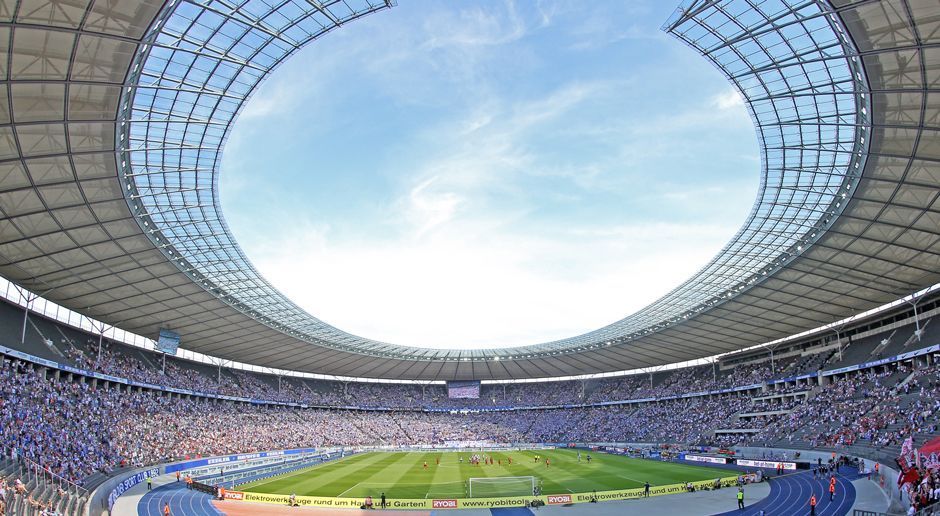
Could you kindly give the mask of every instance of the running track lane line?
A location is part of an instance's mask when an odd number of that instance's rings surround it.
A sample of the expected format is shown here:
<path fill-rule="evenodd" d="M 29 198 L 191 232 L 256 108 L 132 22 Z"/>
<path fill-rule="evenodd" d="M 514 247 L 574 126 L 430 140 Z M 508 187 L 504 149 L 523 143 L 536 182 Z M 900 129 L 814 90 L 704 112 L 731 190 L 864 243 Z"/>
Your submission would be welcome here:
<path fill-rule="evenodd" d="M 491 509 L 491 516 L 530 516 L 534 514 L 529 508 L 525 507 L 513 507 L 511 508 L 497 508 Z"/>
<path fill-rule="evenodd" d="M 178 483 L 174 482 L 157 488 L 145 494 L 138 503 L 138 516 L 162 516 L 163 503 L 169 503 L 171 516 L 224 516 L 211 503 L 213 496 L 199 491 L 186 489 L 183 482 Z"/>
<path fill-rule="evenodd" d="M 762 500 L 751 503 L 745 510 L 730 510 L 720 515 L 733 515 L 756 516 L 762 508 L 767 516 L 796 516 L 809 514 L 809 499 L 811 494 L 816 494 L 818 503 L 816 512 L 817 516 L 845 516 L 850 511 L 855 499 L 855 488 L 850 482 L 859 476 L 853 468 L 842 468 L 836 476 L 837 482 L 836 494 L 833 500 L 829 502 L 828 491 L 828 477 L 814 479 L 809 471 L 777 477 L 771 477 L 771 493 Z M 729 507 L 734 499 L 729 498 Z"/>
<path fill-rule="evenodd" d="M 817 511 L 818 516 L 845 516 L 854 502 L 855 491 L 849 480 L 841 473 L 837 475 L 837 490 L 835 498 L 831 503 L 828 498 L 828 479 L 813 479 L 810 471 L 779 477 L 771 477 L 771 494 L 763 500 L 752 504 L 743 511 L 733 510 L 721 514 L 750 516 L 759 514 L 759 509 L 764 509 L 767 516 L 785 516 L 809 514 L 808 501 L 810 494 L 816 494 L 818 502 Z M 169 503 L 172 516 L 221 516 L 221 514 L 211 503 L 212 497 L 207 494 L 186 489 L 185 484 L 169 483 L 145 494 L 138 504 L 138 513 L 143 516 L 162 516 L 163 503 Z"/>

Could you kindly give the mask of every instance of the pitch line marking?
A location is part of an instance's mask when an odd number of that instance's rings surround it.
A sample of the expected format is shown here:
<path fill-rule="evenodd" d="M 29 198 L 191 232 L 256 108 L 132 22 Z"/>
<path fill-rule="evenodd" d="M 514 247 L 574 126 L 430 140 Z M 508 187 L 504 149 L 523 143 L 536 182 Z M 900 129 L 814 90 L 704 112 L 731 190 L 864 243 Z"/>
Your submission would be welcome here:
<path fill-rule="evenodd" d="M 335 496 L 338 498 L 342 497 L 343 495 L 357 487 L 362 483 L 360 482 L 361 483 L 357 483 L 339 494 L 339 495 Z"/>

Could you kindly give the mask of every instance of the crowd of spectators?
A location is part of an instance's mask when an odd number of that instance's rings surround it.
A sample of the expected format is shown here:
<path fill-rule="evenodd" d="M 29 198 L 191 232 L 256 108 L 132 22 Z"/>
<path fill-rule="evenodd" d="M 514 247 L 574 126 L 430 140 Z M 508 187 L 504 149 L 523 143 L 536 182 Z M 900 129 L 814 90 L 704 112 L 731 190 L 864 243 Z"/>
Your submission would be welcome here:
<path fill-rule="evenodd" d="M 766 400 L 754 401 L 752 405 L 749 408 L 749 412 L 755 413 L 764 412 L 781 411 L 790 410 L 800 405 L 804 402 L 804 398 L 791 398 L 777 398 Z"/>
<path fill-rule="evenodd" d="M 936 435 L 938 431 L 937 421 L 940 417 L 940 368 L 935 366 L 928 368 L 922 368 L 914 372 L 910 380 L 900 388 L 908 403 L 903 407 L 898 407 L 897 416 L 890 422 L 894 427 L 901 423 L 900 428 L 883 433 L 875 439 L 876 444 L 883 447 L 898 445 L 909 436 L 926 435 Z"/>
<path fill-rule="evenodd" d="M 907 514 L 914 515 L 919 511 L 932 506 L 940 506 L 940 470 L 928 470 L 922 467 L 918 473 L 919 481 L 908 489 L 907 495 L 911 503 Z"/>
<path fill-rule="evenodd" d="M 694 392 L 723 389 L 760 383 L 788 365 L 785 361 L 777 361 L 773 372 L 768 362 L 739 365 L 730 369 L 709 365 L 644 374 L 579 381 L 496 384 L 482 385 L 479 399 L 453 399 L 448 397 L 446 386 L 438 384 L 406 384 L 327 381 L 256 373 L 227 368 L 212 368 L 171 357 L 167 359 L 156 354 L 105 342 L 99 353 L 96 343 L 71 343 L 65 351 L 66 356 L 79 368 L 156 385 L 171 386 L 202 393 L 320 406 L 353 406 L 362 408 L 427 409 L 472 409 L 591 404 L 600 402 L 646 398 L 663 398 Z"/>
<path fill-rule="evenodd" d="M 220 374 L 214 377 L 183 367 L 178 361 L 170 359 L 165 362 L 153 355 L 154 360 L 161 360 L 156 364 L 147 364 L 143 359 L 135 357 L 136 352 L 118 350 L 123 346 L 109 344 L 105 342 L 102 347 L 100 353 L 84 351 L 72 346 L 65 353 L 79 368 L 118 377 L 161 386 L 171 386 L 205 393 L 236 396 L 241 392 L 228 370 L 225 375 Z"/>
<path fill-rule="evenodd" d="M 848 375 L 816 390 L 814 397 L 755 399 L 746 392 L 664 399 L 665 393 L 716 387 L 712 366 L 660 373 L 659 379 L 646 375 L 581 382 L 528 383 L 483 385 L 482 399 L 496 406 L 559 405 L 620 397 L 661 399 L 620 405 L 497 411 L 458 410 L 429 412 L 413 409 L 450 404 L 444 386 L 434 385 L 310 381 L 217 369 L 215 378 L 168 359 L 165 373 L 106 346 L 100 356 L 77 352 L 71 358 L 82 365 L 118 376 L 131 376 L 152 383 L 262 399 L 302 400 L 336 407 L 307 409 L 178 395 L 97 381 L 4 358 L 0 374 L 0 445 L 68 480 L 79 481 L 92 473 L 189 457 L 297 447 L 440 444 L 457 441 L 522 442 L 664 442 L 729 446 L 746 444 L 791 445 L 831 448 L 864 444 L 880 447 L 897 447 L 910 434 L 934 433 L 940 409 L 940 383 L 937 366 L 913 371 L 904 366 L 872 369 Z M 762 370 L 756 366 L 745 369 L 730 382 L 749 381 Z M 757 433 L 713 434 L 718 429 L 758 429 Z M 353 405 L 361 408 L 394 406 L 395 410 L 350 410 L 342 407 Z M 786 413 L 760 416 L 738 416 L 768 410 L 782 410 Z"/>
<path fill-rule="evenodd" d="M 450 441 L 530 442 L 605 441 L 637 441 L 704 442 L 710 429 L 719 421 L 743 409 L 751 401 L 745 396 L 731 394 L 611 407 L 482 412 L 369 411 L 334 409 L 300 409 L 281 406 L 259 405 L 169 394 L 161 391 L 109 387 L 66 375 L 15 360 L 4 359 L 0 374 L 0 423 L 4 429 L 1 445 L 67 479 L 77 481 L 96 471 L 108 472 L 117 467 L 161 462 L 186 457 L 297 447 L 341 445 L 385 445 L 444 444 Z"/>
<path fill-rule="evenodd" d="M 880 373 L 871 372 L 859 374 L 851 378 L 844 379 L 834 385 L 831 394 L 817 398 L 813 404 L 819 408 L 820 414 L 811 416 L 817 422 L 809 427 L 808 441 L 815 446 L 835 447 L 877 442 L 883 429 L 895 420 L 901 409 L 901 400 L 896 388 L 897 380 L 908 372 L 903 367 L 894 372 L 885 371 Z M 832 402 L 824 403 L 828 397 Z"/>
<path fill-rule="evenodd" d="M 37 493 L 38 489 L 29 490 L 26 483 L 18 476 L 14 475 L 7 478 L 0 478 L 0 515 L 21 513 L 39 516 L 59 516 L 63 513 L 58 510 L 57 505 L 52 499 L 43 500 L 41 495 Z M 61 500 L 66 494 L 64 490 L 58 487 L 58 495 Z"/>
<path fill-rule="evenodd" d="M 199 393 L 303 404 L 313 409 L 188 396 L 94 380 L 4 357 L 0 368 L 0 451 L 38 466 L 47 474 L 81 484 L 90 474 L 193 457 L 301 447 L 446 445 L 457 442 L 526 443 L 614 442 L 679 443 L 683 445 L 757 446 L 834 449 L 864 456 L 867 450 L 889 457 L 910 437 L 920 444 L 937 433 L 940 416 L 940 366 L 886 365 L 831 377 L 814 389 L 805 381 L 774 384 L 768 381 L 815 371 L 830 357 L 824 353 L 737 364 L 714 364 L 626 376 L 574 381 L 482 384 L 478 399 L 451 399 L 444 384 L 342 382 L 273 375 L 199 364 L 105 341 L 99 349 L 96 339 L 83 343 L 65 339 L 60 342 L 65 359 L 79 368 L 149 384 L 179 388 Z M 43 516 L 57 514 L 45 494 L 31 493 L 21 480 L 0 478 L 0 516 L 11 499 Z M 935 472 L 924 472 L 909 496 L 917 509 L 940 501 L 940 479 Z M 703 396 L 687 395 L 763 383 L 761 396 L 753 390 Z M 591 404 L 625 400 L 631 403 L 599 406 Z M 543 406 L 528 410 L 480 410 Z M 803 393 L 797 397 L 769 395 Z"/>
<path fill-rule="evenodd" d="M 836 380 L 820 389 L 816 396 L 805 401 L 800 400 L 788 401 L 779 406 L 779 410 L 788 410 L 786 414 L 754 418 L 745 418 L 727 423 L 724 428 L 759 428 L 759 433 L 723 435 L 715 439 L 716 444 L 731 445 L 801 446 L 825 448 L 864 447 L 876 450 L 891 450 L 899 447 L 908 436 L 929 436 L 937 434 L 937 420 L 940 415 L 940 370 L 937 366 L 923 367 L 914 372 L 905 365 L 858 372 Z M 765 405 L 761 402 L 755 402 L 750 411 L 756 412 L 755 408 L 774 408 L 773 404 Z"/>
<path fill-rule="evenodd" d="M 517 442 L 526 440 L 522 429 L 527 418 L 516 412 L 492 413 L 492 417 L 471 414 L 315 409 L 300 409 L 267 405 L 257 405 L 167 394 L 157 391 L 96 386 L 89 382 L 57 377 L 53 371 L 15 360 L 4 359 L 0 374 L 0 445 L 66 479 L 78 481 L 96 471 L 108 472 L 117 467 L 155 463 L 184 457 L 310 446 L 443 444 L 448 441 L 474 441 Z"/>
<path fill-rule="evenodd" d="M 21 362 L 4 359 L 0 375 L 0 448 L 16 450 L 17 455 L 48 467 L 50 472 L 68 479 L 80 479 L 95 470 L 106 468 L 114 464 L 116 457 L 107 437 L 114 426 L 115 409 L 122 397 L 116 392 L 93 392 L 87 383 L 63 381 L 47 378 L 44 369 L 37 370 Z"/>

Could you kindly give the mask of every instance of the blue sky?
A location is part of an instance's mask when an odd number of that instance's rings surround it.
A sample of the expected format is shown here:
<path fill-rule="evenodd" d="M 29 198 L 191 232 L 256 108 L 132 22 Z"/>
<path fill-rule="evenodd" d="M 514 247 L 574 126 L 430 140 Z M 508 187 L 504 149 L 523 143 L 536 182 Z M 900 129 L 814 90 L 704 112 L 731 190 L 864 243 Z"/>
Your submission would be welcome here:
<path fill-rule="evenodd" d="M 220 185 L 224 215 L 252 263 L 277 287 L 314 315 L 347 332 L 393 343 L 448 348 L 524 345 L 576 335 L 613 322 L 653 301 L 703 266 L 741 226 L 756 197 L 760 164 L 754 129 L 739 98 L 719 72 L 694 52 L 658 29 L 676 6 L 656 0 L 600 2 L 445 2 L 402 0 L 397 6 L 345 26 L 301 50 L 271 75 L 245 107 L 224 150 Z"/>

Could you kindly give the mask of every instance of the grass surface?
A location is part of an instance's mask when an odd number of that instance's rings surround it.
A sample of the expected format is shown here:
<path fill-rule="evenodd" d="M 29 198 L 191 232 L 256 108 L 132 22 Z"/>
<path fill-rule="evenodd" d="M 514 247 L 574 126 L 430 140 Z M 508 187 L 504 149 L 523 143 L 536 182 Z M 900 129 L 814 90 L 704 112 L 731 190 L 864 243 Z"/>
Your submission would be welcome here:
<path fill-rule="evenodd" d="M 592 455 L 592 463 L 577 461 L 577 450 L 554 450 L 487 452 L 503 464 L 473 466 L 467 463 L 471 452 L 374 452 L 361 454 L 277 477 L 237 486 L 239 490 L 262 493 L 341 497 L 377 497 L 383 492 L 390 498 L 467 498 L 466 486 L 468 478 L 535 476 L 541 483 L 543 494 L 558 494 L 642 487 L 647 480 L 652 486 L 713 479 L 733 475 L 731 470 L 631 458 L 597 453 Z M 527 494 L 518 492 L 521 486 L 516 483 L 505 486 L 513 492 L 493 493 L 500 486 L 474 486 L 474 497 Z M 542 456 L 542 462 L 534 463 L 535 454 Z M 551 466 L 545 467 L 544 459 L 550 459 Z M 463 457 L 463 464 L 458 463 L 458 456 Z M 426 471 L 423 466 L 424 461 L 429 465 Z M 513 465 L 507 464 L 511 456 Z"/>

